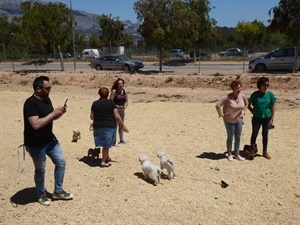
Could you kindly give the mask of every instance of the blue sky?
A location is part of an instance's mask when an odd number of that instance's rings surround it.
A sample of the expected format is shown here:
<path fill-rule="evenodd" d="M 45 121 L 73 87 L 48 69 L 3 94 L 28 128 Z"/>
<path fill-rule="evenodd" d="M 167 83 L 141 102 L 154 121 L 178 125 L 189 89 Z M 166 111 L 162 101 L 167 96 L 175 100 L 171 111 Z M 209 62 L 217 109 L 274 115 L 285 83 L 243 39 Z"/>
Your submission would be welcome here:
<path fill-rule="evenodd" d="M 217 25 L 223 27 L 225 26 L 230 27 L 236 27 L 238 21 L 252 22 L 254 20 L 262 21 L 266 25 L 268 25 L 267 21 L 272 18 L 268 14 L 269 10 L 273 7 L 278 5 L 279 0 L 210 0 L 212 8 L 213 6 L 216 8 L 211 10 L 210 17 L 217 20 Z M 137 1 L 137 0 L 55 0 L 51 2 L 55 2 L 58 1 L 70 6 L 70 1 L 72 2 L 72 8 L 76 10 L 82 10 L 87 12 L 96 14 L 100 15 L 104 14 L 108 15 L 110 14 L 114 17 L 118 17 L 122 20 L 130 20 L 133 22 L 137 22 L 136 15 L 133 9 L 133 3 Z"/>

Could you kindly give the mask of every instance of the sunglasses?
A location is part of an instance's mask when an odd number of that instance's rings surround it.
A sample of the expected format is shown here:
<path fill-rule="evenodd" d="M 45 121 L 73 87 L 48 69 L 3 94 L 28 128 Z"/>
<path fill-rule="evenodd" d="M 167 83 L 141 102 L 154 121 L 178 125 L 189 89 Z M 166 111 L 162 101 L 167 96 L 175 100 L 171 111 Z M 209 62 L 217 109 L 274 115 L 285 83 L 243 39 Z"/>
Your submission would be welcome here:
<path fill-rule="evenodd" d="M 40 87 L 48 91 L 50 91 L 52 87 L 51 86 L 49 87 Z"/>
<path fill-rule="evenodd" d="M 262 84 L 262 86 L 267 87 L 269 87 L 269 84 Z"/>

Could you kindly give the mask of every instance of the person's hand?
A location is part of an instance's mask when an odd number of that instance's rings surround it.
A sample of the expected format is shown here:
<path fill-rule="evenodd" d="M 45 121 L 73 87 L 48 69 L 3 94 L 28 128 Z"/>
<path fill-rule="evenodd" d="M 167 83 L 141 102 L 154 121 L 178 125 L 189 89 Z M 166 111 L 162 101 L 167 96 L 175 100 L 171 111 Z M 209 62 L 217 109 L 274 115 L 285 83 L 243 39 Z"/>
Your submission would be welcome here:
<path fill-rule="evenodd" d="M 269 126 L 273 126 L 273 119 L 271 119 L 268 124 Z"/>
<path fill-rule="evenodd" d="M 128 129 L 125 125 L 121 128 L 127 133 L 130 131 Z"/>
<path fill-rule="evenodd" d="M 62 106 L 60 106 L 56 108 L 53 112 L 55 116 L 54 115 L 54 120 L 56 120 L 60 118 L 65 112 L 66 114 L 66 107 Z"/>

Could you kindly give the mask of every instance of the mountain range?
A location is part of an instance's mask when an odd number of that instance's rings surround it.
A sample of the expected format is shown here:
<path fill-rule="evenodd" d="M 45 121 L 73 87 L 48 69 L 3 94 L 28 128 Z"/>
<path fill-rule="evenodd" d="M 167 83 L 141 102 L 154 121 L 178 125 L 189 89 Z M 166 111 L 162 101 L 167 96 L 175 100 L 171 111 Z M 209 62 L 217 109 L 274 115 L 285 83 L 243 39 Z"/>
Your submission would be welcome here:
<path fill-rule="evenodd" d="M 100 29 L 99 25 L 97 21 L 97 14 L 92 14 L 84 11 L 76 10 L 72 10 L 73 15 L 77 23 L 75 30 L 85 35 L 88 35 L 92 33 L 99 33 Z M 20 8 L 21 0 L 0 0 L 0 14 L 5 14 L 8 18 L 10 21 L 14 16 L 19 17 L 20 17 L 24 14 L 23 13 Z M 124 33 L 127 33 L 133 36 L 134 39 L 136 40 L 141 38 L 140 34 L 137 31 L 139 24 L 137 23 L 133 23 L 129 20 L 122 21 L 123 25 L 124 23 Z M 36 0 L 31 0 L 32 4 L 34 2 L 42 2 L 44 1 Z"/>

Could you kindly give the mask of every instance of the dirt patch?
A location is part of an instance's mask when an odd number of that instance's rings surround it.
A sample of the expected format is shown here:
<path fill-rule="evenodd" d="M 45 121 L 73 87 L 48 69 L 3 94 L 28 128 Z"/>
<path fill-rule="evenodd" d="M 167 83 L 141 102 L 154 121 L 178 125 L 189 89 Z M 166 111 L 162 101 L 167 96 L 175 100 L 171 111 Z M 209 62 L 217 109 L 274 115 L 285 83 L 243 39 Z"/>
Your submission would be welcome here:
<path fill-rule="evenodd" d="M 300 178 L 299 155 L 300 99 L 299 76 L 276 74 L 166 74 L 128 74 L 120 72 L 64 72 L 18 73 L 0 71 L 0 160 L 0 224 L 7 224 L 87 224 L 221 224 L 256 224 L 260 225 L 287 224 L 298 224 L 300 220 Z M 62 105 L 67 97 L 69 99 L 67 113 L 54 123 L 54 131 L 60 142 L 67 160 L 64 188 L 76 195 L 73 201 L 53 201 L 49 207 L 40 206 L 36 201 L 33 174 L 34 170 L 30 157 L 26 154 L 24 173 L 18 173 L 17 167 L 19 158 L 18 147 L 23 141 L 23 117 L 22 112 L 24 101 L 33 93 L 32 82 L 35 77 L 42 74 L 49 76 L 52 82 L 51 98 L 54 106 Z M 223 121 L 219 119 L 215 107 L 215 102 L 229 91 L 228 85 L 233 79 L 240 78 L 244 86 L 243 92 L 248 96 L 255 90 L 257 77 L 267 75 L 270 79 L 270 89 L 275 93 L 277 100 L 275 118 L 275 129 L 271 130 L 269 136 L 269 153 L 273 159 L 267 160 L 261 156 L 261 136 L 258 137 L 259 154 L 253 161 L 229 162 L 225 157 L 226 136 Z M 100 85 L 110 87 L 117 77 L 122 77 L 126 82 L 126 88 L 129 94 L 129 105 L 126 111 L 125 122 L 130 131 L 125 137 L 130 143 L 109 150 L 113 160 L 111 168 L 99 168 L 99 160 L 93 160 L 87 156 L 88 149 L 94 147 L 92 133 L 89 129 L 91 121 L 89 117 L 92 102 L 98 98 L 97 92 Z M 160 165 L 156 154 L 161 151 L 165 152 L 175 163 L 175 178 L 170 181 L 163 175 L 160 183 L 156 187 L 148 180 L 144 180 L 138 158 L 141 154 L 147 154 L 153 163 Z M 251 115 L 247 111 L 243 130 L 241 147 L 249 143 L 251 132 Z M 46 187 L 50 194 L 53 190 L 53 164 L 47 158 Z M 80 130 L 81 138 L 77 143 L 72 142 L 73 130 Z M 220 181 L 225 181 L 229 186 L 223 189 Z"/>

